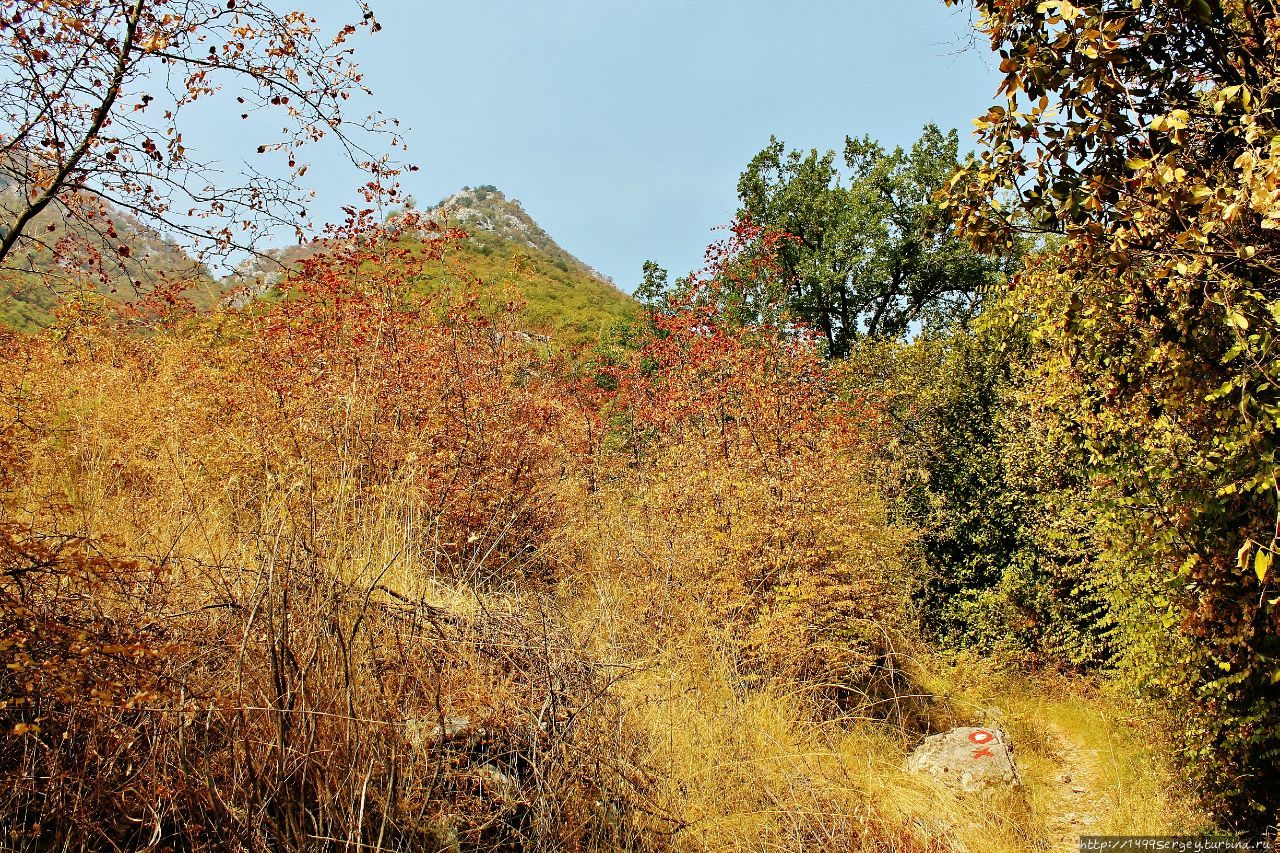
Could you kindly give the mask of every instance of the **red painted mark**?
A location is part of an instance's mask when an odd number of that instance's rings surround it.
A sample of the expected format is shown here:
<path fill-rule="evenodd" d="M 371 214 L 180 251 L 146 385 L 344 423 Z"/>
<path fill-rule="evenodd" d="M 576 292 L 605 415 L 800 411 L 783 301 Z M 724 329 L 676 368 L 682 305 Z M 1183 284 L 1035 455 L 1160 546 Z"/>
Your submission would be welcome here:
<path fill-rule="evenodd" d="M 982 745 L 995 740 L 995 736 L 991 733 L 985 730 L 979 730 L 972 733 L 968 736 L 970 740 L 976 744 Z M 974 751 L 973 758 L 986 757 L 993 757 L 994 755 L 989 747 L 982 747 Z"/>

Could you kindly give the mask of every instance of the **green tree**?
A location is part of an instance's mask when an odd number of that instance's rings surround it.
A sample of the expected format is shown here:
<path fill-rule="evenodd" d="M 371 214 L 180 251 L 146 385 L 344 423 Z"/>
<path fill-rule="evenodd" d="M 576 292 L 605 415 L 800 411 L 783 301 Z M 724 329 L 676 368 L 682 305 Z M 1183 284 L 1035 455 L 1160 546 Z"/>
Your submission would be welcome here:
<path fill-rule="evenodd" d="M 776 138 L 751 161 L 739 180 L 740 216 L 758 226 L 792 235 L 795 239 L 778 244 L 783 277 L 767 284 L 776 292 L 759 294 L 756 302 L 769 305 L 781 296 L 794 315 L 821 332 L 831 357 L 847 356 L 852 342 L 862 337 L 896 337 L 922 325 L 944 326 L 972 317 L 978 307 L 982 291 L 1001 273 L 1001 265 L 955 237 L 950 220 L 933 198 L 957 167 L 958 135 L 930 125 L 910 148 L 889 151 L 869 138 L 846 138 L 842 169 L 836 165 L 836 152 L 790 151 Z"/>
<path fill-rule="evenodd" d="M 1054 667 L 1091 668 L 1107 662 L 1111 652 L 1105 636 L 1106 604 L 1089 575 L 1093 547 L 1078 510 L 1081 486 L 1077 454 L 1065 453 L 1023 400 L 1026 373 L 1038 356 L 1031 324 L 1012 315 L 1008 298 L 991 297 L 972 324 L 941 334 L 923 333 L 908 341 L 863 339 L 854 345 L 843 374 L 849 391 L 878 403 L 892 431 L 878 459 L 900 521 L 917 531 L 921 571 L 912 594 L 923 631 L 937 644 Z"/>
<path fill-rule="evenodd" d="M 637 287 L 633 295 L 639 302 L 653 310 L 660 310 L 662 302 L 670 291 L 669 276 L 668 271 L 651 260 L 647 260 L 643 263 L 642 272 L 642 282 Z"/>

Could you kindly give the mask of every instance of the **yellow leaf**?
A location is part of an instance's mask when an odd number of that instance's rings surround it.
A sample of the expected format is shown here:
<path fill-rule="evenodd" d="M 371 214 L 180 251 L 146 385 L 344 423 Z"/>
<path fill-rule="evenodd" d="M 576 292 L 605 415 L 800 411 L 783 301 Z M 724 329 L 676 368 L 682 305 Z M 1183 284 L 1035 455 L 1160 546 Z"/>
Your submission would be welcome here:
<path fill-rule="evenodd" d="M 1183 129 L 1187 127 L 1190 119 L 1189 113 L 1186 110 L 1178 109 L 1164 116 L 1159 116 L 1153 119 L 1150 126 L 1152 130 L 1158 131 L 1162 131 Z"/>
<path fill-rule="evenodd" d="M 1246 565 L 1248 557 L 1254 543 L 1250 540 L 1247 540 L 1240 548 L 1237 555 L 1238 566 L 1243 569 Z"/>
<path fill-rule="evenodd" d="M 1254 569 L 1259 581 L 1264 583 L 1273 559 L 1270 550 L 1260 549 L 1255 553 L 1254 564 Z"/>

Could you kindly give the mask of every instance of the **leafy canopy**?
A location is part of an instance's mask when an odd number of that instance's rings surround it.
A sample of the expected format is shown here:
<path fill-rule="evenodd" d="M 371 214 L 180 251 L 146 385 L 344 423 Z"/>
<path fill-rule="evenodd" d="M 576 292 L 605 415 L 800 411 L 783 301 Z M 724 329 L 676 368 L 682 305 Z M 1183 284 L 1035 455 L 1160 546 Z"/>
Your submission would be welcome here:
<path fill-rule="evenodd" d="M 1055 256 L 1028 269 L 1017 291 L 1053 347 L 1040 372 L 1044 418 L 1087 455 L 1095 490 L 1096 528 L 1103 537 L 1127 665 L 1138 682 L 1173 699 L 1183 728 L 1182 753 L 1233 822 L 1262 823 L 1280 807 L 1275 786 L 1280 726 L 1280 614 L 1275 572 L 1280 392 L 1275 342 L 1280 331 L 1280 292 L 1275 275 L 1280 217 L 1280 131 L 1274 109 L 1280 90 L 1280 13 L 1273 3 L 1224 0 L 1109 0 L 1086 4 L 976 0 L 981 26 L 1000 55 L 1002 101 L 975 122 L 982 149 L 949 182 L 946 201 L 965 231 L 984 247 L 1012 246 L 1026 229 L 1060 233 L 1067 239 Z"/>
<path fill-rule="evenodd" d="M 352 60 L 351 37 L 361 29 L 380 29 L 365 3 L 354 3 L 357 21 L 326 38 L 314 18 L 300 11 L 282 11 L 266 0 L 106 0 L 87 3 L 70 0 L 0 0 L 0 182 L 0 267 L 23 269 L 22 256 L 45 251 L 64 258 L 79 244 L 75 265 L 104 279 L 111 259 L 130 254 L 131 247 L 116 230 L 120 210 L 184 242 L 204 259 L 251 249 L 275 228 L 294 228 L 306 219 L 305 147 L 327 137 L 371 178 L 363 189 L 367 202 L 393 194 L 397 167 L 367 147 L 380 135 L 393 147 L 401 145 L 394 124 L 376 115 L 361 119 L 348 113 L 351 98 L 368 92 Z M 277 154 L 283 167 L 229 169 L 200 159 L 186 135 L 188 113 L 212 100 L 256 134 L 244 154 Z M 76 226 L 66 235 L 58 231 L 59 222 Z"/>
<path fill-rule="evenodd" d="M 945 325 L 971 316 L 979 303 L 981 290 L 996 278 L 999 265 L 976 252 L 954 235 L 950 221 L 932 197 L 957 167 L 958 135 L 930 125 L 910 148 L 889 151 L 869 138 L 846 138 L 842 171 L 833 151 L 790 151 L 776 138 L 751 161 L 739 180 L 740 218 L 796 238 L 778 247 L 782 273 L 770 298 L 784 302 L 794 315 L 821 332 L 830 356 L 847 356 L 852 342 L 862 337 L 899 337 L 918 324 Z"/>

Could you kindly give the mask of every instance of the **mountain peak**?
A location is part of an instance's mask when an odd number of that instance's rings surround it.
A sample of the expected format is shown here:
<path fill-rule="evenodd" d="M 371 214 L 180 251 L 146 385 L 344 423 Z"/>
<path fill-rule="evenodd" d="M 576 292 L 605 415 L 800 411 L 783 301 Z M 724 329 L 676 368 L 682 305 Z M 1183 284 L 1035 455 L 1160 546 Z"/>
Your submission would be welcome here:
<path fill-rule="evenodd" d="M 612 284 L 612 280 L 582 261 L 559 245 L 525 210 L 518 199 L 510 199 L 492 184 L 475 187 L 464 187 L 430 208 L 427 213 L 444 225 L 462 228 L 477 238 L 484 234 L 490 234 L 503 240 L 534 249 L 567 266 L 581 271 L 600 281 Z"/>

